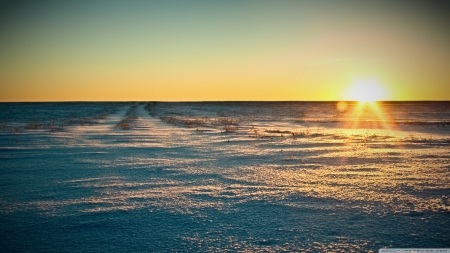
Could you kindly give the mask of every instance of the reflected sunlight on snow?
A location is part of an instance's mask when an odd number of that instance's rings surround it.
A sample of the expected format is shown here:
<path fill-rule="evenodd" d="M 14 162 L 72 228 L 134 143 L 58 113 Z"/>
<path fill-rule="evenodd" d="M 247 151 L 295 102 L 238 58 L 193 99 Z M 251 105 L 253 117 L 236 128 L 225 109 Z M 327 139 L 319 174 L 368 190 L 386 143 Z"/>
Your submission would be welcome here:
<path fill-rule="evenodd" d="M 449 187 L 450 183 L 449 128 L 444 121 L 436 123 L 435 117 L 424 123 L 405 124 L 407 117 L 395 117 L 394 108 L 378 105 L 348 104 L 339 108 L 334 103 L 303 109 L 303 119 L 282 113 L 283 105 L 278 114 L 265 111 L 256 114 L 259 109 L 253 105 L 248 109 L 244 105 L 211 105 L 204 113 L 199 109 L 186 110 L 199 104 L 135 104 L 123 104 L 115 112 L 91 125 L 66 125 L 63 130 L 51 131 L 44 129 L 21 129 L 17 132 L 2 131 L 0 136 L 2 144 L 1 158 L 5 166 L 34 176 L 16 177 L 12 171 L 3 176 L 4 193 L 0 201 L 0 212 L 5 215 L 31 211 L 43 217 L 70 217 L 84 215 L 144 212 L 149 215 L 165 213 L 184 217 L 215 226 L 203 230 L 199 227 L 196 235 L 183 233 L 179 239 L 188 244 L 216 245 L 210 247 L 233 248 L 242 250 L 287 251 L 343 250 L 366 251 L 382 245 L 383 238 L 372 241 L 366 236 L 340 236 L 338 227 L 344 224 L 327 229 L 329 219 L 347 220 L 357 213 L 377 222 L 381 219 L 392 219 L 400 215 L 406 219 L 436 217 L 450 212 Z M 246 229 L 238 224 L 244 223 L 258 230 L 271 223 L 277 218 L 278 229 L 270 235 L 256 238 L 243 232 L 247 239 L 235 235 L 225 228 Z M 301 219 L 302 224 L 309 224 L 303 217 L 312 217 L 322 227 L 316 228 L 318 234 L 309 241 L 304 237 L 298 238 L 299 228 L 288 219 Z M 286 221 L 265 212 L 281 212 L 291 213 Z M 320 110 L 329 111 L 331 107 L 336 111 L 325 117 Z M 378 230 L 386 229 L 385 225 L 375 225 Z M 218 227 L 223 229 L 222 234 L 214 234 Z M 261 219 L 256 223 L 247 215 Z M 211 112 L 215 106 L 220 115 Z M 314 118 L 313 111 L 322 116 Z"/>

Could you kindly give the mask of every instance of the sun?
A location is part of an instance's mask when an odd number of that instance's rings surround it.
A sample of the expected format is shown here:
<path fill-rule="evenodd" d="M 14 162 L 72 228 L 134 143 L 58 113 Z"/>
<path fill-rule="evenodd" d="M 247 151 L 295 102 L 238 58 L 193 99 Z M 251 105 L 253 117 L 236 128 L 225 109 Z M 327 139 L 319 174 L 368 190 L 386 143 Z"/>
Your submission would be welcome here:
<path fill-rule="evenodd" d="M 353 84 L 347 92 L 347 96 L 349 100 L 358 101 L 361 103 L 374 103 L 375 101 L 386 100 L 387 98 L 387 92 L 383 86 L 378 80 L 374 78 L 368 79 L 356 79 Z"/>

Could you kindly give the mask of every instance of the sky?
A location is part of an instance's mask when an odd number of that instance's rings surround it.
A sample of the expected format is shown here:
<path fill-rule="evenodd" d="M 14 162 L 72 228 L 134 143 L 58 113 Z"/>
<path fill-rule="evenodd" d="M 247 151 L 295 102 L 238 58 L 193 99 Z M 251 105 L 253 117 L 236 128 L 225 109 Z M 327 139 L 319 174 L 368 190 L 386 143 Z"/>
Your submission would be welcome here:
<path fill-rule="evenodd" d="M 154 1 L 84 1 L 17 1 L 0 1 L 0 101 L 228 101 L 240 100 L 277 101 L 289 100 L 310 101 L 356 100 L 355 89 L 369 83 L 383 91 L 378 100 L 450 100 L 450 1 L 381 0 L 377 1 L 324 0 L 296 1 L 235 0 L 221 1 L 176 1 L 172 0 Z"/>

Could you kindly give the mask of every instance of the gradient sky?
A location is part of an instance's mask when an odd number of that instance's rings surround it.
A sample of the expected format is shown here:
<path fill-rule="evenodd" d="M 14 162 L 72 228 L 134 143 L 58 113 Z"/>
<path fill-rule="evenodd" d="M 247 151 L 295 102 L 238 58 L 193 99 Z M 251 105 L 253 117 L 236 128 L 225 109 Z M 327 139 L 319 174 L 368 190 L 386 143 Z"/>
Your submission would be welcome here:
<path fill-rule="evenodd" d="M 0 101 L 71 101 L 152 100 L 165 101 L 248 100 L 345 100 L 355 80 L 374 80 L 389 90 L 386 100 L 450 100 L 450 1 L 338 1 L 267 1 L 259 0 L 213 1 L 43 1 L 0 1 Z"/>

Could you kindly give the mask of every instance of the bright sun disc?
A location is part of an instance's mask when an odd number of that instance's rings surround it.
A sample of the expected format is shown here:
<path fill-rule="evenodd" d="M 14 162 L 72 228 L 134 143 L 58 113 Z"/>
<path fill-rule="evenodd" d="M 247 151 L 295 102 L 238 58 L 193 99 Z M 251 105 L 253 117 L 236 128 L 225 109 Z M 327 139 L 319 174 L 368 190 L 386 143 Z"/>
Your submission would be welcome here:
<path fill-rule="evenodd" d="M 348 93 L 349 99 L 351 100 L 358 101 L 361 103 L 369 102 L 372 103 L 378 100 L 386 100 L 386 93 L 381 85 L 378 80 L 374 79 L 359 79 L 354 82 L 354 86 L 352 86 Z"/>

